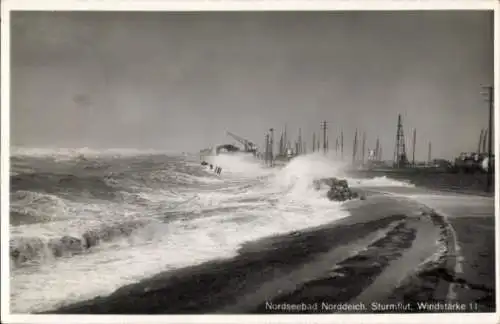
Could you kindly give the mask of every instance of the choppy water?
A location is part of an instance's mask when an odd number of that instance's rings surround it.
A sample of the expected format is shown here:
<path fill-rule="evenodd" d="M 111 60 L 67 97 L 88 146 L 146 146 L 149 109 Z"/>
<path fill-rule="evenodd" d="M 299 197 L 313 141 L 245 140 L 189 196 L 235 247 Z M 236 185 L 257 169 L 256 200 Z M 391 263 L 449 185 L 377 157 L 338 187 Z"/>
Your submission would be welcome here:
<path fill-rule="evenodd" d="M 11 158 L 10 226 L 11 294 L 11 312 L 20 313 L 47 310 L 69 303 L 110 293 L 121 286 L 165 270 L 180 268 L 214 259 L 234 256 L 242 243 L 269 236 L 321 225 L 350 215 L 339 203 L 327 201 L 324 191 L 313 191 L 312 182 L 314 178 L 339 175 L 342 166 L 323 156 L 313 155 L 298 157 L 281 169 L 266 169 L 256 161 L 244 156 L 218 156 L 209 161 L 223 169 L 221 175 L 216 175 L 195 157 L 167 155 L 157 153 L 69 151 L 50 152 L 44 151 L 16 152 Z M 401 185 L 385 178 L 358 181 L 356 185 Z"/>

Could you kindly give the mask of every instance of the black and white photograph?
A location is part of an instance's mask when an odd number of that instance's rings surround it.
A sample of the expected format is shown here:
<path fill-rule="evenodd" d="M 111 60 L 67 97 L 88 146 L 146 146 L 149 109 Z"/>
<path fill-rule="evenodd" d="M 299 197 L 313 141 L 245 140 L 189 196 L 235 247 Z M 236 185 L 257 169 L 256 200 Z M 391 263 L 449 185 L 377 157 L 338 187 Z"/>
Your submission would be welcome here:
<path fill-rule="evenodd" d="M 496 313 L 495 171 L 495 13 L 492 9 L 470 10 L 173 10 L 11 10 L 2 13 L 2 30 L 8 24 L 9 39 L 7 76 L 1 80 L 8 83 L 8 107 L 2 102 L 2 125 L 9 124 L 7 150 L 2 139 L 2 165 L 2 180 L 9 192 L 2 191 L 2 227 L 7 227 L 2 247 L 7 269 L 9 314 L 16 315 L 269 315 L 295 315 L 298 322 L 303 315 L 377 314 Z"/>

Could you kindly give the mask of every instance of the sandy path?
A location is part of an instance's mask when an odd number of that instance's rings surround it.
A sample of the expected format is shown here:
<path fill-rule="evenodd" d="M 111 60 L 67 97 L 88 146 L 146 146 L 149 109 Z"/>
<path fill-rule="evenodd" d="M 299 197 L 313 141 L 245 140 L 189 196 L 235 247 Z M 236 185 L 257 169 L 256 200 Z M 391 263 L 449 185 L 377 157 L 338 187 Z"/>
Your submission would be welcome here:
<path fill-rule="evenodd" d="M 469 195 L 416 188 L 377 188 L 377 190 L 396 197 L 410 199 L 426 205 L 437 213 L 443 216 L 445 221 L 449 224 L 450 249 L 446 266 L 450 273 L 441 275 L 440 291 L 434 294 L 435 299 L 445 299 L 466 304 L 470 310 L 481 311 L 492 311 L 495 307 L 494 295 L 495 285 L 495 213 L 494 198 L 477 195 Z M 443 286 L 448 286 L 445 293 Z"/>

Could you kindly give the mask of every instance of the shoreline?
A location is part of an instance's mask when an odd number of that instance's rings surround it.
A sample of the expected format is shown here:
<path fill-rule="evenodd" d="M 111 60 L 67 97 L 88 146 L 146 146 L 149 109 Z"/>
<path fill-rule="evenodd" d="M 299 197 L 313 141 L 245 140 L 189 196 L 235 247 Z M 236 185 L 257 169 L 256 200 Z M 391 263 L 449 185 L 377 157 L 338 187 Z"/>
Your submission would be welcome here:
<path fill-rule="evenodd" d="M 68 305 L 42 313 L 49 314 L 241 314 L 249 313 L 258 314 L 286 313 L 291 311 L 267 309 L 265 304 L 323 303 L 331 304 L 348 303 L 360 303 L 366 306 L 364 312 L 394 312 L 394 310 L 374 310 L 367 306 L 374 302 L 397 304 L 420 301 L 420 291 L 448 291 L 451 283 L 439 278 L 440 262 L 427 266 L 439 272 L 428 275 L 435 280 L 422 281 L 420 272 L 412 271 L 437 253 L 436 246 L 424 242 L 432 242 L 432 238 L 446 242 L 445 219 L 415 202 L 401 200 L 371 192 L 366 201 L 354 200 L 343 204 L 352 215 L 319 227 L 267 238 L 245 244 L 241 247 L 237 256 L 231 259 L 210 261 L 199 265 L 161 273 L 137 283 L 122 287 L 110 295 Z M 359 313 L 361 309 L 341 310 L 328 309 L 323 313 L 354 312 Z M 446 297 L 437 293 L 432 301 L 446 303 Z M 298 313 L 322 313 L 312 307 L 298 311 Z M 439 260 L 451 260 L 447 254 Z M 413 308 L 404 312 L 416 312 Z"/>

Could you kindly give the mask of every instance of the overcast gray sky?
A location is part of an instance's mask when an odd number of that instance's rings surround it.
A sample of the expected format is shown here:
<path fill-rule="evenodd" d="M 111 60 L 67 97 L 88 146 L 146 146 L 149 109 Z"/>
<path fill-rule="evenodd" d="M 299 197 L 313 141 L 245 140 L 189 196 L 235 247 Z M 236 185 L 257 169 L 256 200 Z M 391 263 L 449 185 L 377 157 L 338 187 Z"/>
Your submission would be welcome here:
<path fill-rule="evenodd" d="M 351 148 L 355 127 L 367 132 L 368 146 L 373 147 L 377 135 L 381 140 L 385 158 L 392 158 L 395 142 L 397 114 L 401 113 L 409 143 L 413 126 L 417 128 L 417 159 L 427 159 L 427 141 L 432 141 L 433 155 L 450 158 L 462 151 L 474 150 L 477 146 L 480 130 L 487 127 L 488 109 L 481 92 L 481 85 L 493 83 L 493 16 L 491 12 L 471 11 L 436 11 L 432 12 L 217 12 L 182 13 L 147 12 L 13 12 L 11 18 L 11 60 L 12 64 L 11 129 L 11 144 L 32 147 L 155 148 L 182 151 L 196 151 L 207 146 L 232 141 L 223 134 L 227 129 L 262 144 L 267 128 L 288 126 L 289 133 L 295 137 L 300 127 L 310 149 L 313 131 L 319 131 L 321 119 L 329 121 L 330 147 L 334 146 L 336 137 L 344 128 L 346 152 Z"/>

